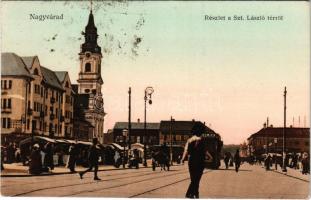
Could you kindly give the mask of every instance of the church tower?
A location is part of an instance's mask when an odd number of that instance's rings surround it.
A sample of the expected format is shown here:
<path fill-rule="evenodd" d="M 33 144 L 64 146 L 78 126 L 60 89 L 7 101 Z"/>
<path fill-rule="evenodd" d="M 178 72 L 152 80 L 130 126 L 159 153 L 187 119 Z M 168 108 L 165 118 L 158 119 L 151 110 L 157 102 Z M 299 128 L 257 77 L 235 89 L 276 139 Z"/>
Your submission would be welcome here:
<path fill-rule="evenodd" d="M 79 54 L 80 64 L 80 70 L 78 82 L 79 84 L 79 94 L 101 94 L 101 88 L 103 81 L 101 75 L 101 58 L 102 60 L 101 47 L 97 44 L 97 40 L 98 36 L 97 33 L 97 29 L 94 22 L 94 17 L 91 9 L 89 16 L 88 24 L 85 28 L 85 32 L 83 33 L 85 38 L 85 42 L 81 45 L 81 49 Z"/>
<path fill-rule="evenodd" d="M 79 55 L 80 63 L 80 70 L 77 82 L 78 82 L 78 91 L 79 95 L 86 97 L 88 100 L 88 107 L 83 110 L 85 120 L 91 123 L 94 128 L 93 135 L 88 138 L 94 137 L 98 138 L 101 143 L 103 142 L 104 126 L 104 117 L 106 113 L 104 111 L 104 107 L 103 96 L 101 91 L 103 83 L 101 75 L 101 58 L 102 60 L 101 47 L 97 43 L 98 34 L 97 33 L 97 29 L 94 22 L 94 17 L 91 9 L 89 16 L 88 22 L 83 33 L 85 40 L 81 46 Z"/>

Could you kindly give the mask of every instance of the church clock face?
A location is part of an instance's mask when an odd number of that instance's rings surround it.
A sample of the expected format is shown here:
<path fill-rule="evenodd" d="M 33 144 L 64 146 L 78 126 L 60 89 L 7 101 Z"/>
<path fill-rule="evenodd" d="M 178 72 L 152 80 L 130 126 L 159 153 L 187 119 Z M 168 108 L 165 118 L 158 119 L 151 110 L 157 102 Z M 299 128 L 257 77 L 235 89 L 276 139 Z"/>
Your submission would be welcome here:
<path fill-rule="evenodd" d="M 103 100 L 102 96 L 95 96 L 94 101 L 95 101 L 94 104 L 95 108 L 99 110 L 102 110 L 103 108 Z"/>
<path fill-rule="evenodd" d="M 86 57 L 89 58 L 90 57 L 90 53 L 86 53 Z"/>

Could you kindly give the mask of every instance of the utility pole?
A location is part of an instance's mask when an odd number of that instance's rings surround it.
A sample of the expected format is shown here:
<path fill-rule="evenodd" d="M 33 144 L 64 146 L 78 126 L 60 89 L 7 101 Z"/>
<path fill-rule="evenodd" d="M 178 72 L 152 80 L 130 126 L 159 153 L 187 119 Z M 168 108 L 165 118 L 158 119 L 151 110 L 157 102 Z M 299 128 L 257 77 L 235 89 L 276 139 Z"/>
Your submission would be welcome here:
<path fill-rule="evenodd" d="M 173 122 L 173 118 L 171 115 L 170 124 L 170 165 L 173 165 L 173 159 L 172 144 L 172 140 L 173 142 L 172 137 L 172 130 Z"/>
<path fill-rule="evenodd" d="M 128 109 L 129 107 L 128 118 L 128 151 L 130 151 L 131 147 L 131 87 L 129 87 L 129 92 L 128 90 L 129 98 L 129 104 Z"/>
<path fill-rule="evenodd" d="M 284 172 L 288 171 L 286 169 L 286 161 L 285 163 L 286 159 L 286 99 L 287 91 L 285 86 L 284 93 L 284 119 L 283 134 L 283 164 L 282 171 Z"/>

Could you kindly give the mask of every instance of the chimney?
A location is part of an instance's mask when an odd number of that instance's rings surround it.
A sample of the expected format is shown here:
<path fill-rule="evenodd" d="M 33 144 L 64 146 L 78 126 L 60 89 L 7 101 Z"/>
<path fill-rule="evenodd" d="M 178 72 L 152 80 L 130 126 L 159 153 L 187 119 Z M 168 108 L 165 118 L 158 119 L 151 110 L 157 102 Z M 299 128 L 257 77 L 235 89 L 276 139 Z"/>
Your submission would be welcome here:
<path fill-rule="evenodd" d="M 140 123 L 140 118 L 139 119 L 138 117 L 137 122 Z"/>
<path fill-rule="evenodd" d="M 263 128 L 266 128 L 267 127 L 265 122 L 263 125 Z"/>
<path fill-rule="evenodd" d="M 192 119 L 192 122 L 195 122 L 195 119 Z"/>

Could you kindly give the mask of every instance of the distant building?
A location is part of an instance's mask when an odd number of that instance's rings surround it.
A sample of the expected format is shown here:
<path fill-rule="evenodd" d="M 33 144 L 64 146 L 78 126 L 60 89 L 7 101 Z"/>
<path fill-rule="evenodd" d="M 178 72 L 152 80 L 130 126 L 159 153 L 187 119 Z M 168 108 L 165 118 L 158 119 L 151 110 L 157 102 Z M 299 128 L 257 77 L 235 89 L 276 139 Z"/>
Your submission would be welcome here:
<path fill-rule="evenodd" d="M 113 131 L 112 129 L 108 129 L 107 133 L 104 134 L 104 142 L 105 144 L 109 144 L 114 142 Z"/>
<path fill-rule="evenodd" d="M 259 155 L 268 152 L 273 152 L 282 153 L 283 149 L 283 127 L 265 127 L 253 134 L 248 138 L 248 150 L 249 154 L 255 155 Z M 287 127 L 286 130 L 286 152 L 294 152 L 298 153 L 303 152 L 309 152 L 310 148 L 310 128 Z"/>
<path fill-rule="evenodd" d="M 173 120 L 175 121 L 161 121 L 160 124 L 160 144 L 166 143 L 170 144 L 172 140 L 172 145 L 185 145 L 185 144 L 190 137 L 192 137 L 192 135 L 191 131 L 195 122 L 197 122 L 195 120 L 187 121 L 177 121 Z M 216 132 L 209 128 L 210 127 L 205 126 L 206 128 L 206 133 L 209 134 L 217 134 Z M 172 135 L 172 139 L 171 141 L 171 137 Z M 205 123 L 200 122 L 203 124 Z"/>
<path fill-rule="evenodd" d="M 130 135 L 131 139 L 131 143 L 142 143 L 142 145 L 145 141 L 147 145 L 155 145 L 159 144 L 159 137 L 160 123 L 146 123 L 146 134 L 145 136 L 144 127 L 144 123 L 138 122 L 132 122 L 131 125 L 131 131 Z M 116 122 L 114 127 L 113 130 L 113 141 L 117 143 L 123 143 L 123 131 L 124 129 L 128 129 L 128 122 Z"/>
<path fill-rule="evenodd" d="M 145 137 L 147 145 L 161 145 L 165 143 L 168 144 L 172 143 L 174 145 L 184 145 L 187 141 L 192 135 L 191 131 L 193 126 L 195 122 L 194 120 L 190 121 L 162 121 L 159 123 L 147 123 L 146 130 L 146 136 L 144 132 L 144 123 L 140 122 L 132 122 L 131 127 L 131 143 L 139 142 L 140 143 L 144 143 Z M 123 143 L 123 133 L 122 135 L 124 129 L 128 129 L 128 122 L 117 122 L 114 127 L 111 133 L 106 133 L 112 135 L 113 135 L 113 141 L 119 143 Z M 206 127 L 206 134 L 217 134 L 211 128 Z"/>
<path fill-rule="evenodd" d="M 70 79 L 67 72 L 55 72 L 46 68 L 41 65 L 37 56 L 25 57 L 21 57 L 13 53 L 2 53 L 1 66 L 1 119 L 1 134 L 2 142 L 18 141 L 23 138 L 28 137 L 32 134 L 60 138 L 71 138 L 73 134 L 72 125 L 72 113 L 73 109 L 71 85 L 70 84 Z M 66 97 L 69 100 L 67 104 Z"/>

